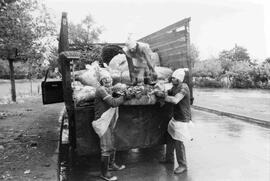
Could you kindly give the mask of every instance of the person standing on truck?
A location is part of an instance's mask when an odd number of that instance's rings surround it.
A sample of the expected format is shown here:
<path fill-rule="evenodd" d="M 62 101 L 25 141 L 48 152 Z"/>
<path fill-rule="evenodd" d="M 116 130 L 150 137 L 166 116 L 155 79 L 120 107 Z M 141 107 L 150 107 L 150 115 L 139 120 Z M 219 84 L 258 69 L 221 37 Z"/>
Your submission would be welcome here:
<path fill-rule="evenodd" d="M 130 37 L 129 37 L 125 44 L 127 46 L 123 48 L 123 52 L 125 53 L 127 60 L 130 73 L 130 77 L 133 84 L 143 83 L 150 84 L 157 79 L 157 75 L 152 64 L 151 63 L 151 55 L 152 51 L 147 43 L 138 42 Z"/>
<path fill-rule="evenodd" d="M 114 137 L 113 133 L 115 124 L 116 124 L 117 118 L 116 114 L 114 114 L 111 120 L 104 120 L 106 121 L 110 121 L 108 128 L 102 136 L 98 135 L 100 136 L 101 159 L 101 178 L 108 181 L 113 181 L 117 180 L 117 177 L 112 175 L 110 171 L 114 171 L 123 170 L 125 167 L 125 165 L 118 166 L 115 162 L 115 157 L 116 151 L 114 143 Z M 99 120 L 105 112 L 112 108 L 118 107 L 120 105 L 124 102 L 124 96 L 121 96 L 117 98 L 112 97 L 112 92 L 110 88 L 112 87 L 112 79 L 109 73 L 104 71 L 105 72 L 102 72 L 99 79 L 100 81 L 101 86 L 98 87 L 96 91 L 95 98 L 95 120 Z"/>
<path fill-rule="evenodd" d="M 189 88 L 187 84 L 183 82 L 185 75 L 184 69 L 178 69 L 173 72 L 171 81 L 172 81 L 173 86 L 168 92 L 163 95 L 165 102 L 173 103 L 172 117 L 168 125 L 167 145 L 166 148 L 166 155 L 165 159 L 160 162 L 163 163 L 174 163 L 174 148 L 176 151 L 176 158 L 179 166 L 174 170 L 174 174 L 179 174 L 185 172 L 187 169 L 187 164 L 185 150 L 184 142 L 183 141 L 187 139 L 192 140 L 192 139 L 189 133 L 189 125 L 192 124 L 191 120 L 190 97 L 190 92 Z"/>

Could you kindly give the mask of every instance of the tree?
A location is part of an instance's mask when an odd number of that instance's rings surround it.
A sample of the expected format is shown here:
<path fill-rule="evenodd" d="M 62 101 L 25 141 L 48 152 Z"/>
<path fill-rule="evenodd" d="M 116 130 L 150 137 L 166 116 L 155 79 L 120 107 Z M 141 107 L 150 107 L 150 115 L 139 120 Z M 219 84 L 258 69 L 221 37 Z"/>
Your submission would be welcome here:
<path fill-rule="evenodd" d="M 69 38 L 72 44 L 81 45 L 85 45 L 96 42 L 99 40 L 99 36 L 102 32 L 102 28 L 96 25 L 91 15 L 89 15 L 84 18 L 81 23 L 77 24 L 75 24 L 71 22 L 69 24 Z"/>
<path fill-rule="evenodd" d="M 200 61 L 196 62 L 193 71 L 193 75 L 199 77 L 205 77 L 218 78 L 220 74 L 221 76 L 222 71 L 222 68 L 220 63 L 221 62 L 216 59 L 207 59 L 209 60 Z"/>
<path fill-rule="evenodd" d="M 240 61 L 238 62 L 234 62 L 232 67 L 229 72 L 226 73 L 229 77 L 232 83 L 232 87 L 237 88 L 250 88 L 254 86 L 252 74 L 254 74 L 254 66 L 253 66 L 248 62 Z"/>
<path fill-rule="evenodd" d="M 191 64 L 191 67 L 194 67 L 195 63 L 199 61 L 199 51 L 197 47 L 193 44 L 191 44 L 190 49 Z"/>
<path fill-rule="evenodd" d="M 45 47 L 49 39 L 44 40 L 45 37 L 49 37 L 55 34 L 55 25 L 52 20 L 44 4 L 40 4 L 37 0 L 18 0 L 10 4 L 6 4 L 4 9 L 1 9 L 0 20 L 0 46 L 2 49 L 10 51 L 15 49 L 22 58 L 15 57 L 11 58 L 10 56 L 4 57 L 4 58 L 9 60 L 12 97 L 12 101 L 16 101 L 16 97 L 14 76 L 14 72 L 13 61 L 16 60 L 21 61 L 25 61 L 29 64 L 30 74 L 31 75 L 32 68 L 37 62 L 42 60 L 43 55 L 46 48 Z"/>
<path fill-rule="evenodd" d="M 269 57 L 265 59 L 263 63 L 264 64 L 270 64 L 270 57 Z"/>
<path fill-rule="evenodd" d="M 71 44 L 75 45 L 77 49 L 78 48 L 81 49 L 82 56 L 81 56 L 79 61 L 76 61 L 75 69 L 81 69 L 85 68 L 85 64 L 89 64 L 93 62 L 93 61 L 97 61 L 101 62 L 102 58 L 101 57 L 101 52 L 102 48 L 101 46 L 97 46 L 91 45 L 90 44 L 97 42 L 99 39 L 99 37 L 102 32 L 102 28 L 95 24 L 94 19 L 93 19 L 91 15 L 87 15 L 79 24 L 69 23 L 69 37 Z"/>
<path fill-rule="evenodd" d="M 250 62 L 251 59 L 250 58 L 246 48 L 239 46 L 235 45 L 235 47 L 233 49 L 229 50 L 224 50 L 221 52 L 220 52 L 219 56 L 219 60 L 224 61 L 230 61 L 234 62 L 241 61 Z"/>

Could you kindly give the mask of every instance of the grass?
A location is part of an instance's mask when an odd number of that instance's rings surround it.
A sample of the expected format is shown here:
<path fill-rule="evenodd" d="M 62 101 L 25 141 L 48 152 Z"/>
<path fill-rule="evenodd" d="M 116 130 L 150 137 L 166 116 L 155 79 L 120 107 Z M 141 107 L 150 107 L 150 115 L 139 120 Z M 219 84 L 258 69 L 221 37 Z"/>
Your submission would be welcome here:
<path fill-rule="evenodd" d="M 24 98 L 27 98 L 33 96 L 41 96 L 41 86 L 40 88 L 41 82 L 43 80 L 33 80 L 32 82 L 32 86 L 30 81 L 25 79 L 23 80 L 15 80 L 16 98 L 17 102 L 19 102 L 23 101 Z M 7 104 L 12 103 L 11 98 L 11 87 L 10 80 L 6 80 L 0 79 L 0 104 Z M 32 88 L 32 92 L 31 90 Z"/>

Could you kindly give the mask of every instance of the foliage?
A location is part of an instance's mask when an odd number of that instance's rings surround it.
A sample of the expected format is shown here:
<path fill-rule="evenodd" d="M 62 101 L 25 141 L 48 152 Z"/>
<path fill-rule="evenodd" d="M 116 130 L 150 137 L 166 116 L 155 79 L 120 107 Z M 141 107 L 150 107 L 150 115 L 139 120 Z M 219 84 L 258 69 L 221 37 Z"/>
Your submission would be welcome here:
<path fill-rule="evenodd" d="M 217 80 L 209 78 L 204 77 L 202 78 L 195 78 L 194 86 L 195 85 L 197 87 L 204 87 L 215 88 L 219 88 L 223 87 L 223 83 Z"/>
<path fill-rule="evenodd" d="M 76 61 L 75 66 L 75 70 L 79 70 L 84 69 L 86 64 L 91 64 L 92 62 L 97 61 L 102 62 L 101 54 L 102 48 L 102 46 L 96 45 L 92 45 L 92 43 L 98 42 L 99 38 L 99 37 L 102 32 L 102 28 L 97 25 L 91 15 L 87 15 L 79 24 L 75 24 L 71 22 L 69 24 L 69 38 L 70 42 L 73 47 L 71 48 L 75 48 L 80 50 L 82 54 L 82 55 L 78 61 Z"/>
<path fill-rule="evenodd" d="M 266 58 L 263 63 L 264 64 L 270 64 L 270 57 L 268 58 Z"/>
<path fill-rule="evenodd" d="M 249 88 L 254 87 L 253 80 L 252 82 L 252 78 L 250 75 L 253 70 L 251 64 L 247 62 L 234 62 L 233 66 L 232 67 L 228 73 L 227 71 L 227 74 L 232 81 L 231 86 L 234 88 Z"/>
<path fill-rule="evenodd" d="M 235 45 L 235 47 L 230 50 L 224 50 L 220 52 L 219 56 L 219 60 L 222 61 L 233 61 L 231 62 L 243 61 L 250 62 L 250 58 L 246 48 L 239 46 Z"/>
<path fill-rule="evenodd" d="M 0 76 L 4 75 L 8 75 L 9 73 L 9 67 L 8 62 L 1 59 L 0 60 Z"/>
<path fill-rule="evenodd" d="M 51 40 L 55 33 L 55 25 L 50 16 L 44 4 L 40 3 L 36 0 L 17 0 L 16 2 L 12 3 L 6 5 L 5 10 L 2 11 L 0 15 L 0 45 L 6 49 L 17 48 L 19 53 L 20 60 L 26 62 L 26 66 L 28 67 L 28 75 L 30 78 L 34 75 L 38 74 L 43 61 L 47 58 L 45 55 L 48 50 L 48 46 L 51 44 Z"/>
<path fill-rule="evenodd" d="M 242 47 L 236 46 L 234 48 L 228 51 L 224 50 L 220 53 L 218 59 L 211 59 L 195 63 L 193 74 L 196 81 L 194 82 L 195 86 L 204 87 L 218 87 L 222 86 L 226 87 L 229 86 L 233 88 L 265 88 L 269 90 L 270 86 L 269 82 L 270 78 L 270 62 L 269 58 L 265 60 L 262 64 L 258 64 L 258 62 L 256 59 L 252 60 L 249 57 L 246 49 Z"/>
<path fill-rule="evenodd" d="M 96 42 L 99 40 L 99 36 L 102 32 L 102 28 L 96 25 L 91 15 L 88 15 L 79 24 L 75 24 L 71 22 L 69 24 L 69 35 L 70 43 L 72 44 L 81 45 L 85 45 Z"/>
<path fill-rule="evenodd" d="M 198 77 L 206 77 L 217 78 L 222 72 L 221 62 L 216 59 L 208 59 L 210 60 L 199 61 L 195 63 L 193 71 L 193 76 Z"/>
<path fill-rule="evenodd" d="M 191 44 L 190 49 L 190 53 L 191 67 L 194 67 L 195 63 L 199 61 L 199 51 L 197 47 L 193 44 Z"/>
<path fill-rule="evenodd" d="M 91 46 L 90 46 L 86 49 L 81 50 L 81 54 L 82 52 L 80 59 L 77 61 L 76 62 L 75 69 L 78 70 L 85 69 L 85 65 L 87 64 L 91 64 L 92 62 L 97 61 L 100 63 L 102 63 L 101 53 L 102 51 L 102 46 L 97 45 L 93 45 Z"/>

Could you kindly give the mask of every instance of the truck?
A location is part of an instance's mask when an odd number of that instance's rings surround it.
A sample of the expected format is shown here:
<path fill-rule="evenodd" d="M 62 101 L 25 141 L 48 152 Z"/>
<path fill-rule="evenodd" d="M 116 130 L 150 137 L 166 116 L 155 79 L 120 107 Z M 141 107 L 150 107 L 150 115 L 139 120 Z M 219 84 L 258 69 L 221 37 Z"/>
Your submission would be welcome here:
<path fill-rule="evenodd" d="M 72 63 L 80 58 L 80 52 L 74 48 L 70 48 L 68 36 L 68 24 L 67 13 L 63 11 L 62 16 L 58 50 L 59 54 L 59 64 L 61 65 L 63 98 L 68 116 L 69 144 L 72 151 L 78 155 L 86 155 L 98 153 L 100 151 L 99 142 L 99 138 L 93 129 L 91 124 L 94 119 L 94 104 L 90 104 L 85 106 L 77 106 L 74 101 L 72 95 L 73 92 L 71 84 L 74 79 L 72 77 Z M 114 133 L 116 146 L 116 150 L 126 150 L 134 148 L 146 148 L 164 144 L 166 141 L 165 137 L 168 123 L 171 118 L 171 104 L 166 104 L 161 107 L 158 103 L 154 105 L 123 105 L 119 106 L 119 118 L 116 125 Z M 168 67 L 174 70 L 178 68 L 188 68 L 187 82 L 191 92 L 191 102 L 193 101 L 192 84 L 192 72 L 190 50 L 190 36 L 189 25 L 191 18 L 186 18 L 142 38 L 137 41 L 144 42 L 149 44 L 151 49 L 158 53 L 160 60 L 161 66 Z M 125 43 L 114 43 L 102 44 L 98 44 L 103 46 L 110 45 L 116 45 L 123 46 Z"/>

